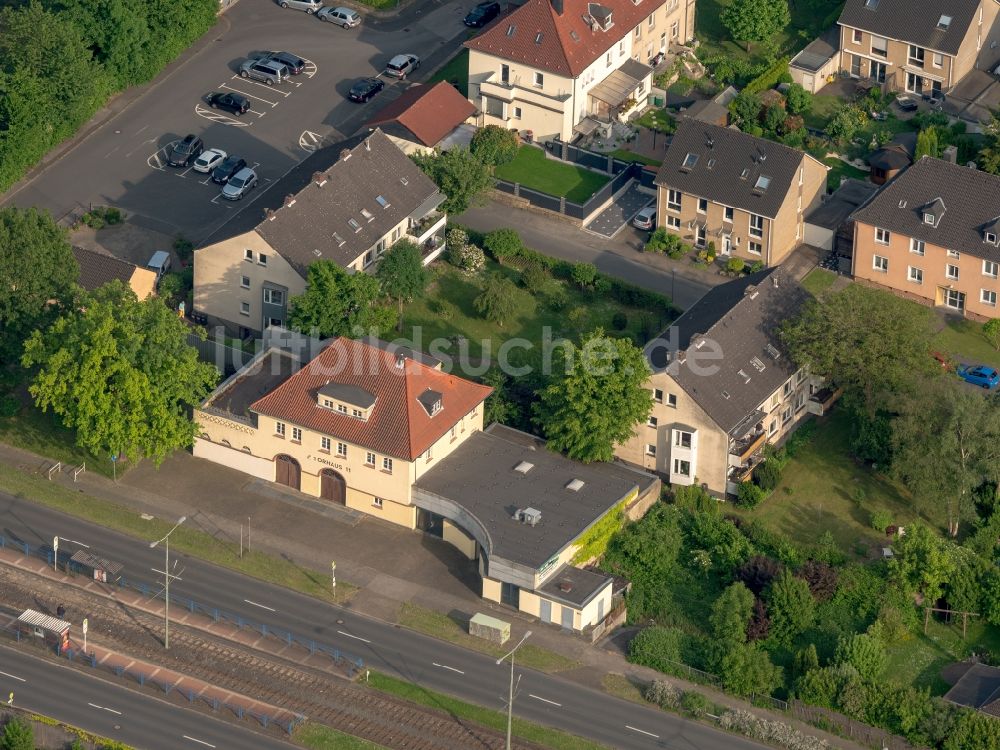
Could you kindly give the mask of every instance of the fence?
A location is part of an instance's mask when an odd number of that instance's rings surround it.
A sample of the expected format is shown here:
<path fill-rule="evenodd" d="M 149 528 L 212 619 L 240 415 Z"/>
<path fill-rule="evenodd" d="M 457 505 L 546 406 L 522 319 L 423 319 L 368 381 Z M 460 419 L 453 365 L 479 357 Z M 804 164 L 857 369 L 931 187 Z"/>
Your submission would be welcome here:
<path fill-rule="evenodd" d="M 878 750 L 917 750 L 908 741 L 901 737 L 852 719 L 846 715 L 824 708 L 805 704 L 797 700 L 791 700 L 788 705 L 793 716 L 798 719 L 813 725 L 853 739 L 859 743 Z"/>
<path fill-rule="evenodd" d="M 642 165 L 622 162 L 615 158 L 614 164 L 621 165 L 610 181 L 601 187 L 582 204 L 566 200 L 565 197 L 553 195 L 525 187 L 520 184 L 500 179 L 495 180 L 495 188 L 505 193 L 525 199 L 533 206 L 581 220 L 586 219 L 633 179 L 640 178 L 643 185 L 651 186 L 655 173 L 646 179 Z"/>

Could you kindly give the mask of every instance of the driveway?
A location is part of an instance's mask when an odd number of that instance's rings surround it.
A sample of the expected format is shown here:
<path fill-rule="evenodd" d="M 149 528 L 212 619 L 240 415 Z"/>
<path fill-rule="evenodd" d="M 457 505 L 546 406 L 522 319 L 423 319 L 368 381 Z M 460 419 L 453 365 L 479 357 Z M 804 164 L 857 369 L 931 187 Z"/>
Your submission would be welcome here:
<path fill-rule="evenodd" d="M 361 27 L 349 31 L 265 0 L 253 0 L 235 4 L 206 36 L 125 107 L 30 180 L 11 189 L 3 202 L 48 208 L 57 219 L 93 204 L 116 205 L 166 234 L 180 234 L 197 243 L 241 209 L 255 210 L 252 203 L 275 181 L 321 145 L 335 142 L 355 132 L 369 116 L 399 95 L 399 83 L 390 79 L 385 90 L 365 106 L 352 103 L 345 96 L 356 78 L 378 75 L 393 54 L 411 51 L 423 60 L 415 79 L 419 80 L 454 51 L 468 33 L 461 21 L 473 0 L 424 2 L 387 21 L 366 18 Z M 261 184 L 242 201 L 233 204 L 219 199 L 219 190 L 204 174 L 167 167 L 165 155 L 171 144 L 191 132 L 203 137 L 206 147 L 217 147 L 245 158 L 258 172 Z M 255 51 L 290 50 L 308 61 L 305 72 L 273 87 L 238 77 L 239 64 Z M 204 100 L 212 91 L 237 92 L 250 98 L 251 110 L 239 118 L 208 108 Z"/>
<path fill-rule="evenodd" d="M 628 188 L 619 195 L 602 211 L 585 226 L 587 230 L 606 238 L 612 238 L 627 224 L 635 217 L 639 210 L 654 202 L 655 196 L 641 190 L 634 181 Z"/>

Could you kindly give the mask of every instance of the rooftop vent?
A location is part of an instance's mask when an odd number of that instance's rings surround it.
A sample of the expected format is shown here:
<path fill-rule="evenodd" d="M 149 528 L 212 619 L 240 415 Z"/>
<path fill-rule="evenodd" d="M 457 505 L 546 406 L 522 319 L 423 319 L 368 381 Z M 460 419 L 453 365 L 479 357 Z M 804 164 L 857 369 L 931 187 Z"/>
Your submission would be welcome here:
<path fill-rule="evenodd" d="M 273 221 L 276 215 L 275 211 L 271 209 L 267 208 L 264 213 L 265 213 L 265 218 L 270 221 Z"/>
<path fill-rule="evenodd" d="M 780 353 L 778 349 L 769 343 L 765 345 L 765 350 L 773 359 L 778 360 L 780 357 Z"/>
<path fill-rule="evenodd" d="M 371 222 L 375 218 L 373 214 L 366 209 L 362 208 L 361 211 L 362 216 L 368 221 L 366 222 Z"/>
<path fill-rule="evenodd" d="M 530 507 L 517 510 L 514 515 L 514 519 L 533 527 L 537 525 L 541 520 L 542 515 L 540 511 Z"/>
<path fill-rule="evenodd" d="M 750 172 L 750 168 L 747 168 L 743 169 L 741 174 L 740 179 L 745 180 L 746 180 Z"/>
<path fill-rule="evenodd" d="M 779 287 L 779 278 L 777 274 L 771 276 L 772 285 L 775 289 Z"/>
<path fill-rule="evenodd" d="M 727 400 L 731 398 L 731 396 L 728 391 L 724 390 L 720 394 Z"/>
<path fill-rule="evenodd" d="M 541 42 L 543 38 L 543 33 L 539 31 L 536 35 L 535 40 L 535 44 L 541 44 Z"/>
<path fill-rule="evenodd" d="M 715 166 L 716 161 L 714 158 L 710 158 L 707 163 L 707 169 L 710 170 Z"/>
<path fill-rule="evenodd" d="M 345 161 L 351 157 L 351 150 L 344 148 L 340 153 L 340 159 Z"/>
<path fill-rule="evenodd" d="M 318 257 L 322 256 L 322 252 L 318 249 L 314 249 L 313 251 L 314 255 Z"/>
<path fill-rule="evenodd" d="M 516 30 L 516 26 L 514 24 L 510 24 L 507 29 L 506 36 L 510 37 L 514 34 Z"/>
<path fill-rule="evenodd" d="M 361 231 L 362 227 L 355 219 L 352 218 L 348 220 L 349 225 L 353 230 L 356 233 Z"/>
<path fill-rule="evenodd" d="M 284 206 L 289 207 L 296 202 L 295 196 L 292 194 L 287 194 L 284 199 Z"/>
<path fill-rule="evenodd" d="M 569 482 L 565 486 L 565 488 L 573 492 L 577 492 L 585 485 L 584 481 L 575 478 Z"/>
<path fill-rule="evenodd" d="M 752 366 L 760 372 L 763 372 L 765 369 L 765 365 L 763 361 L 758 357 L 754 356 L 751 360 Z"/>
<path fill-rule="evenodd" d="M 560 592 L 563 593 L 570 593 L 573 589 L 573 584 L 568 580 L 561 580 L 557 585 Z M 636 4 L 642 0 L 633 0 Z"/>
<path fill-rule="evenodd" d="M 342 247 L 346 241 L 336 232 L 334 232 L 333 235 L 334 240 L 338 243 L 338 247 Z"/>
<path fill-rule="evenodd" d="M 906 199 L 901 199 L 898 204 L 898 208 L 905 209 L 907 205 L 907 203 Z"/>
<path fill-rule="evenodd" d="M 514 468 L 515 471 L 522 474 L 527 474 L 530 470 L 534 468 L 534 464 L 526 461 L 520 461 Z"/>
<path fill-rule="evenodd" d="M 396 368 L 403 369 L 405 362 L 405 357 L 401 354 L 397 354 L 396 357 L 395 364 Z"/>
<path fill-rule="evenodd" d="M 575 30 L 571 30 L 570 35 L 574 42 L 580 42 L 580 38 L 578 34 Z"/>
<path fill-rule="evenodd" d="M 326 183 L 328 179 L 328 175 L 321 171 L 317 171 L 312 174 L 312 179 L 320 188 Z"/>
<path fill-rule="evenodd" d="M 400 176 L 400 182 L 406 187 L 409 183 L 408 179 L 406 176 L 402 176 L 401 178 Z"/>
<path fill-rule="evenodd" d="M 751 376 L 744 371 L 745 370 L 740 369 L 737 374 L 744 380 L 745 384 L 750 382 Z"/>

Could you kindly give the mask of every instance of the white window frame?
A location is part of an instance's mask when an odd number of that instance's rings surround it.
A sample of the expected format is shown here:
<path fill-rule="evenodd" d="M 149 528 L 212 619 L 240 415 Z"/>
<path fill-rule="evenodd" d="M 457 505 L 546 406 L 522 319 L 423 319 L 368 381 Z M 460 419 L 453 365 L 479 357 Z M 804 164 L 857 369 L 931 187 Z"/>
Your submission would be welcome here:
<path fill-rule="evenodd" d="M 863 44 L 863 30 L 854 28 L 856 29 L 852 29 L 852 43 L 858 45 Z"/>
<path fill-rule="evenodd" d="M 932 53 L 932 66 L 939 69 L 943 67 L 943 55 L 940 53 L 934 52 L 936 53 Z"/>
<path fill-rule="evenodd" d="M 916 255 L 921 256 L 925 255 L 925 241 L 910 237 L 910 252 Z"/>
<path fill-rule="evenodd" d="M 997 293 L 995 290 L 985 289 L 981 289 L 980 303 L 990 306 L 996 307 L 997 299 Z"/>
<path fill-rule="evenodd" d="M 921 268 L 912 266 L 909 266 L 907 276 L 908 281 L 918 284 L 922 284 L 923 278 L 923 272 Z"/>
<path fill-rule="evenodd" d="M 669 215 L 665 217 L 665 222 L 667 227 L 678 230 L 681 228 L 681 221 L 680 217 L 676 216 L 671 216 Z"/>
<path fill-rule="evenodd" d="M 320 450 L 329 454 L 331 450 L 331 438 L 327 436 L 321 436 L 320 441 Z"/>
<path fill-rule="evenodd" d="M 647 426 L 654 428 L 658 428 L 658 422 L 657 417 L 650 415 L 647 419 Z"/>
<path fill-rule="evenodd" d="M 268 304 L 279 305 L 284 305 L 284 292 L 281 290 L 269 288 L 264 288 L 264 302 Z M 276 296 L 282 301 L 275 301 L 275 296 Z"/>
<path fill-rule="evenodd" d="M 385 456 L 382 461 L 382 471 L 391 474 L 393 470 L 393 460 L 391 457 Z"/>
<path fill-rule="evenodd" d="M 763 248 L 762 243 L 757 242 L 753 241 L 749 241 L 747 250 L 749 254 L 758 255 L 762 255 Z"/>
<path fill-rule="evenodd" d="M 244 248 L 244 259 L 252 263 L 254 259 L 254 251 L 249 248 Z"/>
<path fill-rule="evenodd" d="M 701 214 L 706 214 L 708 209 L 708 199 L 704 198 L 697 198 L 697 212 Z"/>
<path fill-rule="evenodd" d="M 674 470 L 672 473 L 679 476 L 690 477 L 691 475 L 691 462 L 683 459 L 675 458 L 674 461 Z M 682 470 L 686 463 L 686 471 Z"/>
<path fill-rule="evenodd" d="M 667 395 L 667 402 L 666 400 L 667 405 L 673 408 L 677 408 L 677 397 L 675 393 L 671 393 Z"/>
<path fill-rule="evenodd" d="M 875 254 L 873 257 L 872 267 L 875 272 L 888 273 L 889 259 L 888 257 Z"/>
<path fill-rule="evenodd" d="M 513 106 L 513 118 L 520 120 L 522 117 L 522 108 L 518 106 Z"/>
<path fill-rule="evenodd" d="M 730 206 L 724 206 L 724 221 L 727 221 L 731 223 L 734 221 L 734 208 Z"/>
<path fill-rule="evenodd" d="M 533 77 L 533 86 L 536 88 L 544 88 L 544 76 L 542 72 L 535 71 Z"/>
<path fill-rule="evenodd" d="M 680 448 L 688 450 L 692 448 L 693 444 L 693 433 L 683 430 L 676 429 L 674 432 L 674 446 Z M 686 446 L 684 439 L 686 436 Z"/>
<path fill-rule="evenodd" d="M 982 275 L 987 277 L 996 279 L 998 276 L 998 270 L 1000 270 L 1000 266 L 997 262 L 984 259 L 982 263 Z"/>
<path fill-rule="evenodd" d="M 372 507 L 378 509 L 382 509 L 384 506 L 384 502 L 383 498 L 373 496 Z"/>
<path fill-rule="evenodd" d="M 870 46 L 869 51 L 872 56 L 877 58 L 886 59 L 888 56 L 888 39 L 883 37 L 872 35 L 870 41 Z M 878 39 L 881 41 L 883 45 L 881 49 L 877 49 L 875 43 Z"/>
<path fill-rule="evenodd" d="M 877 244 L 886 246 L 890 244 L 891 236 L 891 231 L 879 227 L 875 227 L 875 243 Z"/>
<path fill-rule="evenodd" d="M 275 435 L 283 438 L 286 434 L 286 427 L 285 423 L 276 420 L 275 425 Z"/>
<path fill-rule="evenodd" d="M 373 468 L 376 463 L 376 454 L 370 451 L 366 451 L 365 465 Z"/>
<path fill-rule="evenodd" d="M 655 402 L 660 403 L 664 403 L 664 394 L 662 389 L 654 388 L 653 391 L 653 398 Z"/>
<path fill-rule="evenodd" d="M 346 459 L 347 455 L 348 448 L 347 444 L 341 441 L 338 441 L 337 446 L 337 455 Z"/>
<path fill-rule="evenodd" d="M 267 255 L 263 253 L 258 253 L 257 264 L 266 267 L 268 262 Z"/>
<path fill-rule="evenodd" d="M 251 285 L 251 281 L 250 277 L 246 276 L 241 276 L 241 283 L 240 285 L 242 289 L 249 290 Z"/>
<path fill-rule="evenodd" d="M 240 314 L 244 316 L 249 316 L 251 311 L 250 304 L 249 302 L 241 301 L 240 304 Z"/>
<path fill-rule="evenodd" d="M 656 457 L 656 444 L 646 444 L 645 449 L 645 455 L 651 457 Z"/>
<path fill-rule="evenodd" d="M 750 213 L 748 221 L 749 231 L 749 236 L 760 239 L 763 237 L 764 223 L 764 216 L 754 214 Z"/>
<path fill-rule="evenodd" d="M 961 257 L 961 253 L 957 250 L 947 249 L 947 258 L 958 259 Z"/>
<path fill-rule="evenodd" d="M 682 202 L 683 194 L 681 191 L 668 188 L 667 193 L 666 204 L 667 210 L 674 211 L 680 211 L 682 207 Z"/>
<path fill-rule="evenodd" d="M 956 281 L 959 280 L 960 274 L 960 270 L 958 266 L 953 264 L 946 264 L 945 275 L 948 280 Z"/>

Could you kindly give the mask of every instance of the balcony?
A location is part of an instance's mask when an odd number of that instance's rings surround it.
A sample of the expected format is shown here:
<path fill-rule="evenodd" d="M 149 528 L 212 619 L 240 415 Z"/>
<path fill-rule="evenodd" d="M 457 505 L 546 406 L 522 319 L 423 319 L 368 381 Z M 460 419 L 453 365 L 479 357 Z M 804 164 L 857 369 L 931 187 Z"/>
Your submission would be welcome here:
<path fill-rule="evenodd" d="M 417 220 L 411 218 L 406 237 L 420 247 L 424 265 L 428 264 L 442 254 L 445 248 L 445 233 L 447 218 L 446 214 L 435 211 Z"/>
<path fill-rule="evenodd" d="M 562 111 L 562 105 L 571 99 L 571 92 L 565 92 L 561 91 L 555 95 L 546 94 L 532 84 L 530 80 L 521 81 L 520 76 L 515 76 L 507 82 L 501 81 L 498 75 L 495 73 L 488 78 L 480 82 L 480 95 L 493 98 L 509 103 L 515 100 Z"/>
<path fill-rule="evenodd" d="M 729 466 L 736 468 L 745 466 L 749 460 L 761 450 L 767 439 L 767 435 L 765 431 L 761 429 L 738 440 L 732 440 L 730 444 L 729 455 Z"/>

